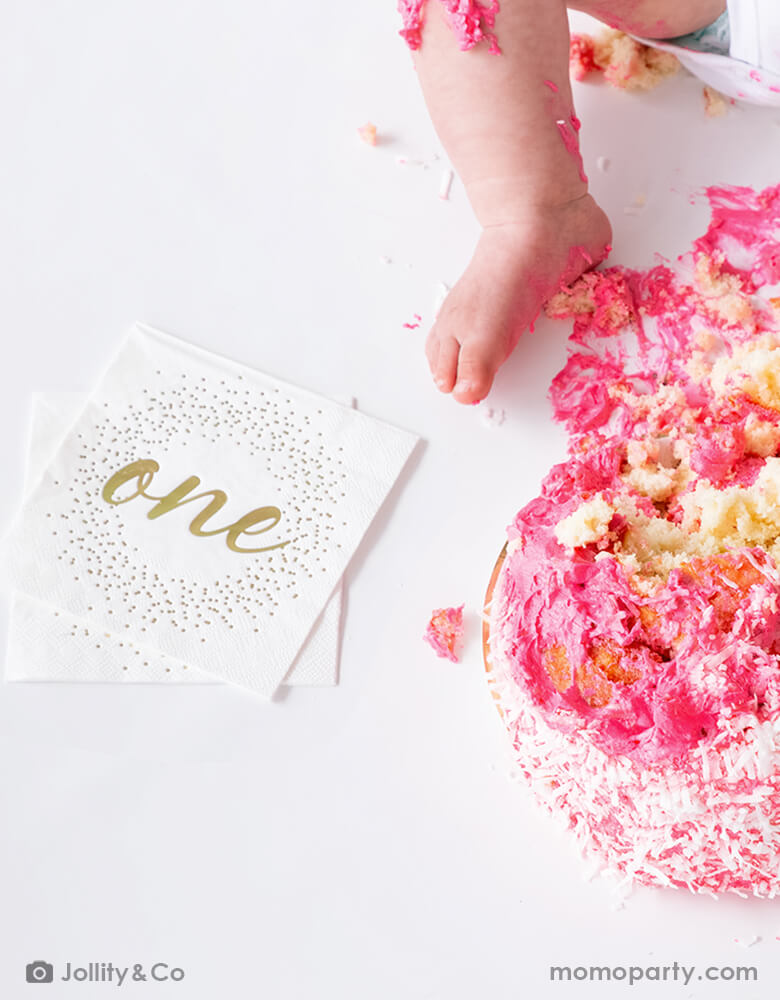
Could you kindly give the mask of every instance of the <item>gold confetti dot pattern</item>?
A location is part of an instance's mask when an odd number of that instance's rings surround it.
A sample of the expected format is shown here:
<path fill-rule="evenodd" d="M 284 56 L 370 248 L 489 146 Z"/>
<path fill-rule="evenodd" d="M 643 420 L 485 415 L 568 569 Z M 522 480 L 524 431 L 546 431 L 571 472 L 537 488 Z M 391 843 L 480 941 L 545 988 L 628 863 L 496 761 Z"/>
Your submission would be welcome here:
<path fill-rule="evenodd" d="M 309 413 L 279 387 L 246 387 L 243 378 L 195 377 L 184 373 L 173 379 L 157 370 L 160 387 L 144 389 L 139 402 L 127 405 L 117 414 L 104 402 L 104 412 L 88 442 L 82 432 L 77 467 L 64 487 L 68 494 L 68 509 L 48 522 L 56 558 L 73 568 L 73 582 L 86 583 L 98 593 L 119 634 L 133 625 L 152 640 L 155 632 L 163 629 L 195 634 L 206 649 L 215 626 L 259 633 L 270 627 L 283 599 L 297 600 L 306 583 L 327 570 L 329 552 L 342 546 L 346 522 L 339 517 L 348 476 L 338 448 L 329 448 L 315 421 L 322 409 Z M 280 506 L 285 547 L 268 552 L 230 554 L 235 568 L 206 585 L 176 573 L 176 566 L 152 566 L 127 530 L 127 505 L 108 505 L 100 495 L 107 479 L 120 468 L 139 459 L 154 458 L 162 467 L 149 490 L 157 495 L 179 485 L 166 479 L 164 455 L 177 455 L 177 469 L 189 450 L 204 455 L 194 442 L 212 445 L 215 454 L 231 449 L 241 462 L 257 468 L 258 496 L 229 497 L 242 514 L 262 502 L 270 484 L 289 499 Z M 197 545 L 208 559 L 208 546 L 224 546 L 224 534 L 200 539 L 188 533 L 182 520 L 174 522 L 167 516 L 150 524 L 150 530 L 181 531 L 181 545 Z M 219 488 L 217 469 L 192 469 L 201 479 L 199 490 Z M 141 495 L 128 505 L 148 504 Z M 192 516 L 200 510 L 199 501 L 192 501 Z M 94 637 L 98 648 L 102 634 Z"/>

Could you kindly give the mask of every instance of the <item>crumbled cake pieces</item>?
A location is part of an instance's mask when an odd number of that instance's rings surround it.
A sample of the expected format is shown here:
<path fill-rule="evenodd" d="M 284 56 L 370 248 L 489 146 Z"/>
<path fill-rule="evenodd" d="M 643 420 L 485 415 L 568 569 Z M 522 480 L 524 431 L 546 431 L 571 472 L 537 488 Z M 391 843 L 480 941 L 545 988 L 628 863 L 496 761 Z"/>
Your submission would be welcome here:
<path fill-rule="evenodd" d="M 604 29 L 596 38 L 585 34 L 573 34 L 570 43 L 570 73 L 575 80 L 582 81 L 594 72 L 599 72 L 609 84 L 619 89 L 642 91 L 653 89 L 665 78 L 679 71 L 680 63 L 673 54 L 645 45 L 628 35 L 616 29 Z"/>
<path fill-rule="evenodd" d="M 570 358 L 550 389 L 555 415 L 569 429 L 569 460 L 551 469 L 537 498 L 519 512 L 508 531 L 510 539 L 489 607 L 488 675 L 516 750 L 518 765 L 547 807 L 566 815 L 584 849 L 627 882 L 685 887 L 698 892 L 780 895 L 780 357 L 780 317 L 764 290 L 779 278 L 780 186 L 759 193 L 746 188 L 709 188 L 713 223 L 674 270 L 663 263 L 643 272 L 616 267 L 590 273 L 550 301 L 548 314 L 574 318 Z"/>
<path fill-rule="evenodd" d="M 464 605 L 457 607 L 451 607 L 438 609 L 433 612 L 423 637 L 431 646 L 439 657 L 448 659 L 453 662 L 459 662 L 463 641 L 464 630 L 463 615 Z"/>

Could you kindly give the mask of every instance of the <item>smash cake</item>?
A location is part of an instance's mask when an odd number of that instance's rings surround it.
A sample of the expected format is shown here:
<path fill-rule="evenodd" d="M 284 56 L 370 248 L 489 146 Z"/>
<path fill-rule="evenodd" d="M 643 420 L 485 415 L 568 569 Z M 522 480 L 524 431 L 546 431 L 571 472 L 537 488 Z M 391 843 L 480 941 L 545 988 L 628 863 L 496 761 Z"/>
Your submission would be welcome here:
<path fill-rule="evenodd" d="M 569 359 L 550 389 L 554 413 L 569 431 L 568 460 L 549 471 L 539 495 L 516 515 L 491 580 L 485 608 L 485 656 L 490 687 L 510 736 L 518 769 L 550 812 L 564 816 L 586 856 L 622 883 L 682 887 L 695 891 L 774 897 L 780 888 L 780 299 L 772 299 L 772 286 L 780 282 L 780 186 L 759 193 L 747 188 L 708 188 L 712 217 L 708 230 L 674 266 L 664 262 L 644 272 L 615 267 L 589 273 L 547 303 L 549 316 L 574 319 Z"/>

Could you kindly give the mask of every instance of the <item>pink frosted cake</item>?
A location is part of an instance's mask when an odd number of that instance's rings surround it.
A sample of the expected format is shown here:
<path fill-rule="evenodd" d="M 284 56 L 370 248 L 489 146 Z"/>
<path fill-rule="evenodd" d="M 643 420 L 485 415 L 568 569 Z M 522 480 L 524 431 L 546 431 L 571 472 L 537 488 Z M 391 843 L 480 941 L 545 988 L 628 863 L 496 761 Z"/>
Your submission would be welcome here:
<path fill-rule="evenodd" d="M 486 610 L 486 660 L 492 689 L 514 745 L 518 767 L 550 810 L 566 816 L 585 853 L 628 882 L 772 897 L 780 890 L 780 368 L 780 315 L 770 287 L 780 281 L 780 187 L 759 193 L 746 189 L 709 189 L 713 223 L 675 270 L 662 263 L 645 273 L 613 268 L 587 275 L 548 304 L 551 316 L 574 316 L 571 357 L 551 388 L 555 414 L 569 429 L 569 460 L 551 469 L 538 497 L 517 513 L 491 583 Z"/>

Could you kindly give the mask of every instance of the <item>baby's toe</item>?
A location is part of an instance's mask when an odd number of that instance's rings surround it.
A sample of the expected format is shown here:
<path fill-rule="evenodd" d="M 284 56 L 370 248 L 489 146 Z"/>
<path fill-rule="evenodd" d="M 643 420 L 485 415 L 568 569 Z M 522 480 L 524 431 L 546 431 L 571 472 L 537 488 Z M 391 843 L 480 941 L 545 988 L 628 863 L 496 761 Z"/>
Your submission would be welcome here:
<path fill-rule="evenodd" d="M 458 367 L 458 359 L 461 345 L 452 337 L 446 336 L 437 339 L 437 349 L 428 355 L 432 375 L 439 390 L 445 393 L 451 392 L 455 383 Z"/>
<path fill-rule="evenodd" d="M 435 325 L 428 333 L 425 344 L 425 353 L 431 373 L 435 376 L 439 352 L 440 339 Z"/>
<path fill-rule="evenodd" d="M 503 360 L 495 342 L 475 340 L 466 342 L 460 349 L 457 370 L 457 379 L 453 392 L 457 401 L 463 403 L 476 403 L 485 398 L 491 388 L 495 374 Z"/>

